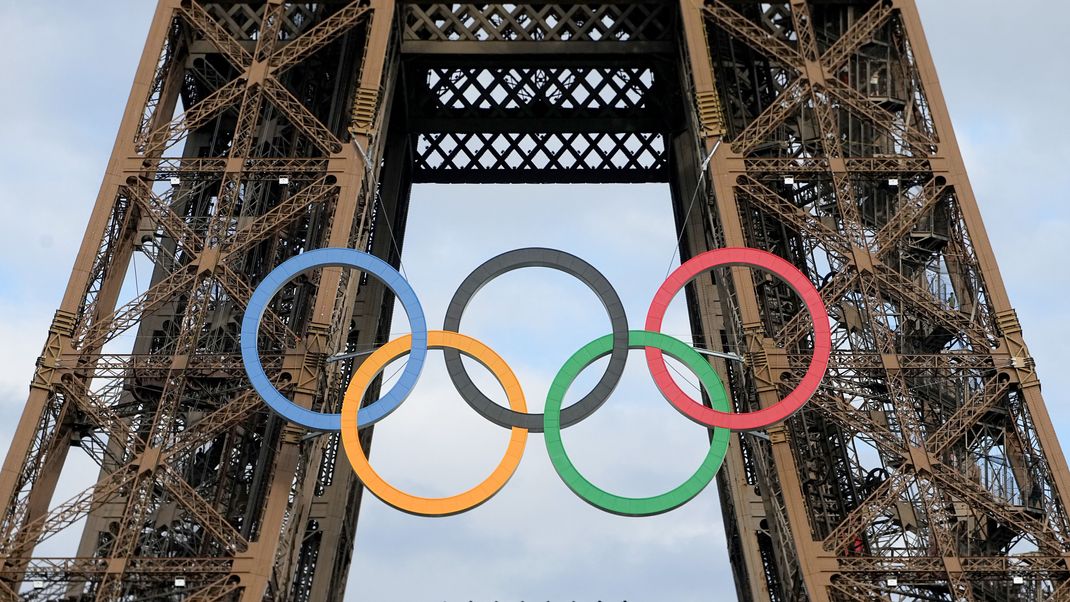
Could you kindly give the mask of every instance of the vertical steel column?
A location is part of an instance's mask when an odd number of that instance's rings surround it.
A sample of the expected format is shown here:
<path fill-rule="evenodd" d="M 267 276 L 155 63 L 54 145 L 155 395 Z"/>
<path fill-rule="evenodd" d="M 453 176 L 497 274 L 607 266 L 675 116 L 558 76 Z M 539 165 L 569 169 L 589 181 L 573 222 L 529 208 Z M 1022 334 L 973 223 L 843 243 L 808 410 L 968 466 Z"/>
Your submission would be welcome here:
<path fill-rule="evenodd" d="M 710 166 L 715 199 L 713 233 L 725 246 L 779 245 L 824 251 L 831 264 L 809 263 L 826 302 L 838 323 L 832 367 L 823 387 L 809 407 L 786 424 L 768 429 L 769 464 L 756 461 L 776 560 L 761 558 L 747 530 L 736 529 L 744 551 L 732 561 L 752 582 L 743 599 L 853 600 L 947 594 L 955 601 L 1048 595 L 1057 600 L 1068 596 L 1066 495 L 1069 472 L 1040 396 L 1035 371 L 1001 281 L 962 162 L 913 2 L 908 0 L 832 6 L 795 0 L 758 6 L 733 6 L 721 0 L 682 0 L 681 6 L 697 126 L 707 152 L 716 147 Z M 739 319 L 747 352 L 748 380 L 763 407 L 775 402 L 791 384 L 807 322 L 797 316 L 778 326 L 748 271 L 733 269 L 725 320 Z M 717 56 L 744 47 L 764 62 L 749 72 L 782 69 L 764 97 L 722 99 L 708 42 L 720 40 L 712 56 L 729 70 L 736 56 Z M 845 484 L 831 471 L 814 474 L 812 461 L 798 455 L 814 440 L 843 440 L 874 444 L 882 476 L 863 479 L 874 458 L 851 455 L 858 466 Z M 996 427 L 1019 492 L 1003 491 L 981 479 L 972 447 Z M 909 266 L 938 252 L 954 293 L 946 299 L 928 289 L 931 284 Z M 880 53 L 902 30 L 904 50 L 886 66 L 864 52 Z M 928 390 L 940 383 L 964 383 L 962 397 L 932 397 Z M 875 182 L 888 182 L 899 205 L 877 206 Z M 905 100 L 868 91 L 880 85 L 916 88 Z M 829 496 L 851 493 L 839 514 L 820 504 L 822 490 Z M 741 491 L 730 491 L 728 520 L 746 521 L 740 510 Z M 882 549 L 875 538 L 897 534 L 908 553 Z M 780 232 L 769 234 L 754 217 L 757 212 L 780 220 Z M 1017 541 L 1037 544 L 1037 552 L 1014 555 L 1007 546 Z M 804 180 L 817 197 L 794 198 L 796 179 Z M 773 569 L 783 591 L 760 591 Z M 744 481 L 729 479 L 735 466 L 729 461 L 725 480 L 731 488 L 749 487 Z M 938 220 L 962 214 L 962 232 Z M 739 120 L 740 102 L 751 102 L 749 122 Z M 901 117 L 896 101 L 918 105 Z M 923 238 L 938 227 L 947 227 L 931 242 Z M 861 81 L 854 68 L 872 68 Z M 733 120 L 734 134 L 726 134 L 725 120 Z M 720 111 L 734 101 L 733 116 Z"/>
<path fill-rule="evenodd" d="M 382 143 L 378 135 L 384 121 L 379 91 L 392 88 L 393 82 L 384 81 L 394 24 L 395 3 L 391 0 L 371 0 L 372 14 L 354 109 L 354 120 L 350 128 L 351 141 L 330 158 L 329 170 L 338 173 L 339 200 L 330 218 L 331 229 L 326 247 L 361 247 L 367 239 L 377 189 Z M 240 573 L 239 566 L 246 567 L 250 578 L 242 595 L 242 600 L 262 600 L 267 593 L 278 549 L 286 547 L 281 540 L 283 533 L 293 537 L 304 533 L 304 525 L 293 520 L 294 510 L 288 507 L 293 477 L 302 458 L 300 429 L 288 425 L 284 433 L 269 489 L 259 539 L 252 543 L 251 549 L 255 559 L 249 563 L 235 564 L 235 572 Z M 304 363 L 307 353 L 328 354 L 334 352 L 329 346 L 331 332 L 338 339 L 348 328 L 353 302 L 339 306 L 337 293 L 342 283 L 342 268 L 327 268 L 322 271 L 305 349 L 291 351 L 297 362 Z M 302 497 L 294 501 L 297 516 L 307 515 L 313 499 L 306 484 Z M 311 381 L 294 399 L 295 403 L 311 404 L 317 385 Z M 362 102 L 371 106 L 371 122 L 362 124 L 358 115 Z M 285 592 L 291 583 L 279 584 Z M 292 574 L 279 576 L 283 579 L 292 578 Z M 316 480 L 313 473 L 309 485 Z"/>
<path fill-rule="evenodd" d="M 783 500 L 773 500 L 774 504 L 782 503 L 786 522 L 777 526 L 789 530 L 809 597 L 815 602 L 824 602 L 829 599 L 825 591 L 828 569 L 821 568 L 818 544 L 811 538 L 795 462 L 787 437 L 787 431 L 782 425 L 768 428 L 777 479 L 780 483 Z M 728 144 L 717 144 L 723 140 L 719 125 L 710 121 L 717 113 L 708 113 L 702 123 L 703 151 L 714 155 L 708 166 L 708 176 L 713 186 L 717 217 L 725 247 L 748 247 L 736 200 L 732 172 L 743 160 Z M 758 380 L 759 399 L 763 408 L 773 405 L 780 399 L 769 366 L 775 342 L 763 332 L 761 314 L 751 270 L 735 266 L 730 272 L 748 355 L 756 370 L 752 377 Z M 684 34 L 687 45 L 695 99 L 716 97 L 717 91 L 706 38 L 706 30 L 699 0 L 681 0 Z M 753 562 L 755 551 L 751 550 L 745 557 Z"/>
<path fill-rule="evenodd" d="M 992 306 L 1005 321 L 1003 348 L 997 351 L 1016 359 L 1012 366 L 1017 379 L 1023 386 L 1023 392 L 1048 461 L 1052 466 L 1053 483 L 1061 499 L 1070 501 L 1070 470 L 1044 403 L 1032 360 L 1024 341 L 1015 311 L 1011 304 L 981 216 L 979 206 L 967 173 L 924 31 L 915 0 L 893 0 L 893 5 L 901 12 L 907 35 L 915 49 L 915 57 L 940 137 L 939 151 L 930 159 L 934 172 L 944 176 L 957 192 L 958 203 L 976 249 L 977 259 L 983 273 Z"/>
<path fill-rule="evenodd" d="M 29 396 L 0 472 L 0 503 L 3 509 L 0 532 L 7 543 L 17 536 L 18 544 L 10 546 L 5 562 L 24 567 L 43 526 L 41 522 L 51 503 L 57 481 L 69 448 L 69 429 L 64 423 L 65 405 L 54 420 L 48 417 L 48 404 L 56 402 L 60 355 L 70 353 L 76 320 L 95 322 L 105 317 L 115 305 L 132 251 L 133 226 L 138 222 L 133 208 L 121 208 L 120 189 L 131 167 L 131 158 L 137 155 L 135 141 L 143 126 L 144 108 L 153 84 L 159 58 L 163 50 L 178 0 L 159 0 L 105 174 L 62 300 L 49 331 L 49 336 L 31 384 Z M 91 305 L 86 303 L 91 283 L 102 260 L 111 261 Z M 150 125 L 159 127 L 169 114 L 166 101 L 151 117 Z M 120 240 L 109 241 L 106 235 L 109 225 L 122 231 Z M 113 256 L 101 258 L 102 250 Z M 168 98 L 172 108 L 175 96 Z"/>

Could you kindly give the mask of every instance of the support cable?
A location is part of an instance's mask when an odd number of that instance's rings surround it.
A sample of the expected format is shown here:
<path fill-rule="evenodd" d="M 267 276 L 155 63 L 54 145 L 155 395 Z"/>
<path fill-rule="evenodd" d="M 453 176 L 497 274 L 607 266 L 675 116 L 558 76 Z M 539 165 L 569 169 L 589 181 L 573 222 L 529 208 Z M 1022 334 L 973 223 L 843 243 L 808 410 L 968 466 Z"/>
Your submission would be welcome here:
<path fill-rule="evenodd" d="M 368 189 L 379 209 L 379 214 L 386 220 L 387 232 L 390 238 L 392 246 L 398 258 L 400 273 L 409 281 L 403 262 L 400 249 L 393 232 L 393 226 L 388 215 L 384 204 L 377 191 Z M 373 173 L 371 165 L 371 160 L 366 152 L 357 141 L 353 140 L 353 144 L 361 155 L 365 169 L 367 181 L 371 181 Z"/>
<path fill-rule="evenodd" d="M 671 272 L 673 267 L 673 263 L 676 259 L 679 252 L 688 218 L 693 208 L 700 190 L 702 190 L 707 174 L 707 167 L 723 141 L 719 140 L 703 161 L 700 167 L 700 176 L 693 193 L 686 211 L 683 215 L 681 220 L 681 224 L 671 257 L 665 274 L 666 278 Z"/>

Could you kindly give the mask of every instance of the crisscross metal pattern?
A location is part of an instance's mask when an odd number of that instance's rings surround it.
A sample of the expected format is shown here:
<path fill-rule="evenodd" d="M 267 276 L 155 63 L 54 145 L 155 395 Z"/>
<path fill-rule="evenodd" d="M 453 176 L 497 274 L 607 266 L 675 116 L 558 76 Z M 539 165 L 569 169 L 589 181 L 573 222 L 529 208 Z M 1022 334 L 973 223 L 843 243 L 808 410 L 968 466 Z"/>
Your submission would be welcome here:
<path fill-rule="evenodd" d="M 456 41 L 525 41 L 540 42 L 563 41 L 658 41 L 670 39 L 676 13 L 670 3 L 650 2 L 588 4 L 572 3 L 534 5 L 521 3 L 512 4 L 436 3 L 413 2 L 408 4 L 405 22 L 405 39 L 411 40 Z"/>
<path fill-rule="evenodd" d="M 667 180 L 664 137 L 657 133 L 572 132 L 564 133 L 450 133 L 421 135 L 418 142 L 414 178 L 416 182 L 462 183 L 525 182 L 536 183 L 569 182 L 657 182 Z"/>

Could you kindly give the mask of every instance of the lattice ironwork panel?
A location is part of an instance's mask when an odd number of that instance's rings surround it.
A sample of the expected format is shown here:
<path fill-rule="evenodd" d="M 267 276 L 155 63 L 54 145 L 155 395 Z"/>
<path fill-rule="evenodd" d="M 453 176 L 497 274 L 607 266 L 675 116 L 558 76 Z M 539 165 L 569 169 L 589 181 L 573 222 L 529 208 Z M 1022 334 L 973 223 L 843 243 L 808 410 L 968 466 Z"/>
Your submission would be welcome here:
<path fill-rule="evenodd" d="M 458 117 L 574 116 L 581 112 L 586 116 L 606 116 L 629 117 L 640 113 L 657 99 L 651 97 L 655 76 L 653 69 L 641 67 L 626 68 L 583 66 L 568 68 L 483 68 L 429 67 L 417 75 L 427 88 L 427 96 L 419 99 L 416 108 L 422 112 L 443 113 Z M 410 95 L 419 93 L 410 89 Z"/>
<path fill-rule="evenodd" d="M 664 135 L 656 133 L 609 133 L 573 132 L 556 134 L 530 133 L 454 133 L 423 134 L 418 137 L 415 182 L 653 182 L 667 181 L 667 167 Z"/>
<path fill-rule="evenodd" d="M 671 38 L 676 12 L 674 4 L 669 2 L 652 2 L 628 4 L 490 4 L 414 3 L 408 5 L 405 23 L 405 40 L 438 41 L 660 41 Z"/>
<path fill-rule="evenodd" d="M 205 10 L 236 40 L 251 42 L 257 40 L 262 24 L 265 9 L 265 5 L 261 3 L 204 3 Z M 279 31 L 279 40 L 292 39 L 312 26 L 321 18 L 325 8 L 324 4 L 308 3 L 288 3 L 281 19 Z"/>

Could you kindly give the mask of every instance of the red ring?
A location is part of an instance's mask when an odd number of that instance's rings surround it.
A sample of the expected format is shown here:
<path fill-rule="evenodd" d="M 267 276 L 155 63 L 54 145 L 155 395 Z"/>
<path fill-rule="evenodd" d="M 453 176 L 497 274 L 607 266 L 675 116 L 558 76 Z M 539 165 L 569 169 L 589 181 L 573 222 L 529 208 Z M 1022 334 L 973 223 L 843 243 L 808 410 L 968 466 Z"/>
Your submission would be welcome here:
<path fill-rule="evenodd" d="M 693 421 L 709 427 L 727 428 L 736 431 L 757 430 L 785 420 L 802 407 L 816 391 L 827 370 L 832 346 L 828 315 L 820 294 L 808 278 L 793 265 L 780 257 L 762 250 L 750 248 L 722 248 L 703 253 L 687 261 L 672 273 L 657 292 L 651 304 L 644 330 L 660 332 L 666 310 L 674 297 L 685 284 L 700 273 L 721 266 L 745 266 L 762 268 L 780 277 L 805 302 L 814 324 L 814 350 L 810 365 L 800 384 L 778 403 L 754 412 L 744 413 L 726 413 L 704 406 L 679 388 L 669 373 L 661 350 L 649 347 L 645 349 L 646 359 L 652 376 L 659 389 L 672 405 Z"/>

